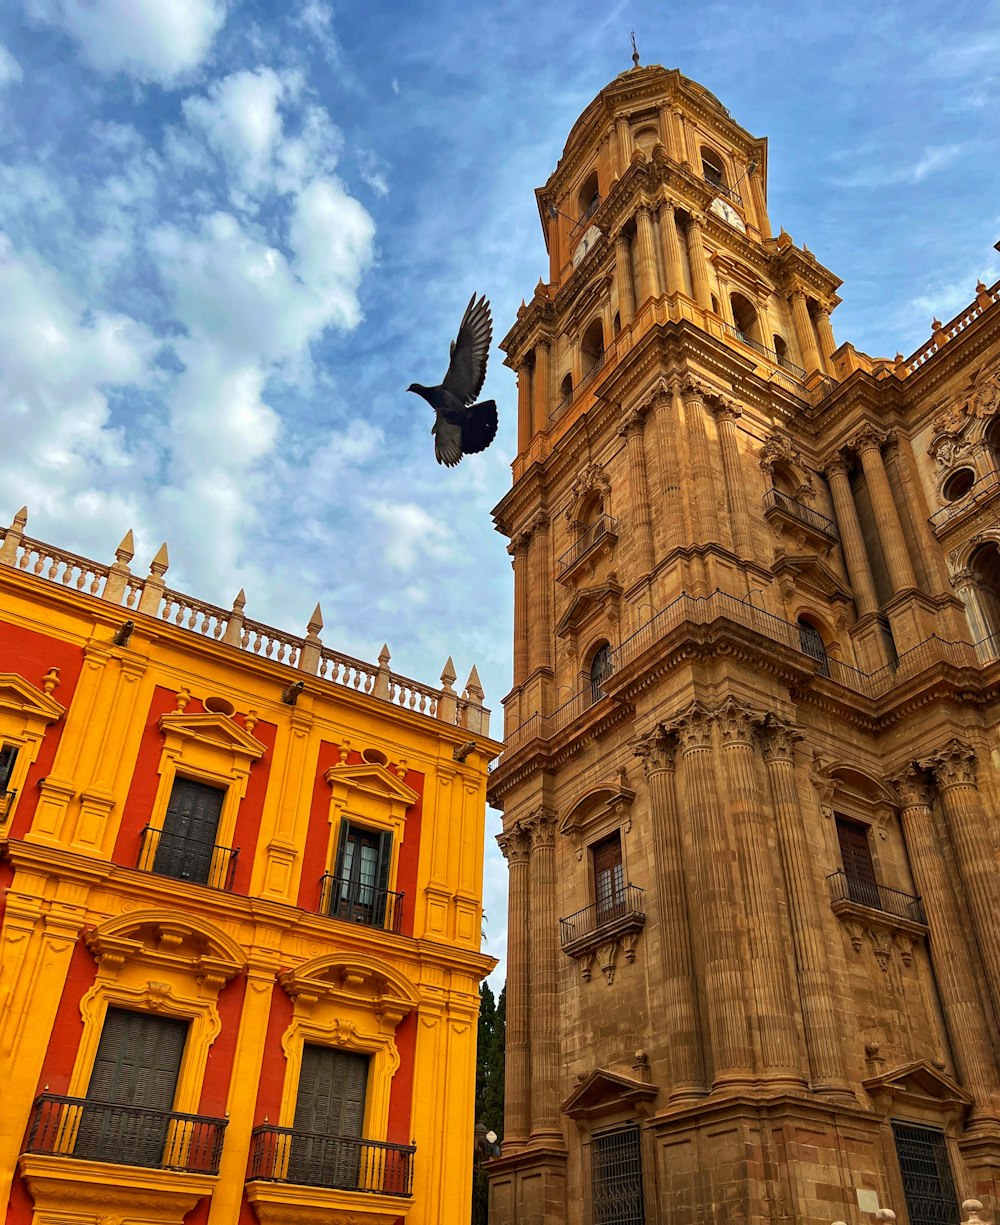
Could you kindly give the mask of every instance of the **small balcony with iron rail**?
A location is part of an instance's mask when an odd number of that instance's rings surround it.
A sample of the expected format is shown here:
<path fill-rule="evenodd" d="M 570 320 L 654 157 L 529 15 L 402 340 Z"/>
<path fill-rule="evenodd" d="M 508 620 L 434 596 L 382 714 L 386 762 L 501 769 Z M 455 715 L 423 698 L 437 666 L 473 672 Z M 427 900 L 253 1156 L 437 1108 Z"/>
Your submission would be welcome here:
<path fill-rule="evenodd" d="M 764 494 L 763 511 L 765 517 L 774 528 L 816 551 L 825 555 L 839 539 L 836 525 L 833 520 L 773 486 Z"/>
<path fill-rule="evenodd" d="M 148 825 L 140 833 L 140 846 L 136 866 L 139 870 L 224 891 L 232 891 L 240 848 L 212 844 Z"/>
<path fill-rule="evenodd" d="M 558 580 L 564 584 L 571 584 L 586 565 L 595 565 L 599 555 L 605 552 L 610 553 L 618 541 L 617 522 L 613 517 L 607 514 L 601 514 L 585 527 L 569 549 L 558 560 Z"/>
<path fill-rule="evenodd" d="M 335 919 L 396 933 L 400 931 L 403 907 L 404 893 L 376 887 L 359 880 L 328 873 L 320 878 L 320 913 Z"/>
<path fill-rule="evenodd" d="M 565 918 L 560 919 L 560 944 L 563 952 L 581 963 L 584 981 L 590 981 L 592 962 L 599 949 L 605 954 L 601 967 L 609 983 L 613 980 L 616 952 L 623 948 L 627 963 L 634 961 L 636 940 L 647 922 L 643 904 L 643 888 L 630 883 L 617 887 L 605 898 Z"/>
<path fill-rule="evenodd" d="M 722 320 L 721 325 L 725 334 L 730 336 L 751 349 L 798 380 L 804 380 L 807 372 L 803 368 L 792 362 L 783 354 L 779 354 L 776 350 L 765 345 L 734 325 Z"/>
<path fill-rule="evenodd" d="M 854 952 L 861 952 L 866 934 L 881 968 L 887 969 L 893 950 L 897 952 L 904 966 L 911 965 L 913 945 L 927 935 L 926 917 L 919 897 L 851 874 L 841 869 L 828 875 L 832 911 L 848 930 Z"/>

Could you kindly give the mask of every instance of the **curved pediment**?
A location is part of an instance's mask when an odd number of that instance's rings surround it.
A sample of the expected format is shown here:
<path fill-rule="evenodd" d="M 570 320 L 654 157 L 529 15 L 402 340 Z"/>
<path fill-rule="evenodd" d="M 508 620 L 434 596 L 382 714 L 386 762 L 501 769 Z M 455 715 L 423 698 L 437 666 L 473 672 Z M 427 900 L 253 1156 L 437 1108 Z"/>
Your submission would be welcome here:
<path fill-rule="evenodd" d="M 569 835 L 583 835 L 587 829 L 603 819 L 610 813 L 619 815 L 630 807 L 635 797 L 635 792 L 618 780 L 589 788 L 577 797 L 567 812 L 559 822 L 558 832 Z"/>
<path fill-rule="evenodd" d="M 193 740 L 207 747 L 218 749 L 254 760 L 261 758 L 268 749 L 265 745 L 228 716 L 213 712 L 188 714 L 181 711 L 161 716 L 158 723 L 160 731 L 166 736 L 189 741 Z"/>
<path fill-rule="evenodd" d="M 65 714 L 65 708 L 47 693 L 30 682 L 18 673 L 10 672 L 0 672 L 0 711 L 10 711 L 22 717 L 46 723 L 57 721 Z"/>
<path fill-rule="evenodd" d="M 379 958 L 342 953 L 315 958 L 278 975 L 282 986 L 293 999 L 309 1008 L 321 1000 L 334 1003 L 364 1003 L 377 1013 L 396 1024 L 419 1004 L 419 994 L 411 982 L 395 968 Z"/>
<path fill-rule="evenodd" d="M 246 963 L 246 954 L 239 944 L 214 924 L 200 917 L 169 910 L 134 911 L 114 918 L 84 932 L 85 943 L 102 967 L 114 970 L 133 960 L 152 965 L 174 966 L 191 970 L 218 987 L 236 975 Z"/>

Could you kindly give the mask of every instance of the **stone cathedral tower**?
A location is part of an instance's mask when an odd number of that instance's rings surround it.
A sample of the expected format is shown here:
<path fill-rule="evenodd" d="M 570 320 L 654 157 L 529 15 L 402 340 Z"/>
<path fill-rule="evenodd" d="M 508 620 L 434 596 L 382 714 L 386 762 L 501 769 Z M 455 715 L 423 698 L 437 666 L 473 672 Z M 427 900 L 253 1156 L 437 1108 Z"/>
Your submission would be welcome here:
<path fill-rule="evenodd" d="M 557 168 L 536 196 L 551 267 L 502 344 L 519 383 L 519 433 L 512 488 L 494 513 L 510 544 L 515 577 L 514 684 L 506 704 L 505 751 L 490 780 L 510 872 L 506 1118 L 502 1155 L 491 1164 L 491 1225 L 870 1221 L 881 1206 L 907 1225 L 959 1222 L 967 1196 L 995 1208 L 1000 1173 L 998 784 L 1000 702 L 1000 286 L 978 286 L 972 305 L 910 358 L 874 359 L 833 338 L 838 279 L 767 218 L 767 144 L 741 128 L 712 93 L 673 70 L 634 67 L 605 88 L 575 123 Z"/>

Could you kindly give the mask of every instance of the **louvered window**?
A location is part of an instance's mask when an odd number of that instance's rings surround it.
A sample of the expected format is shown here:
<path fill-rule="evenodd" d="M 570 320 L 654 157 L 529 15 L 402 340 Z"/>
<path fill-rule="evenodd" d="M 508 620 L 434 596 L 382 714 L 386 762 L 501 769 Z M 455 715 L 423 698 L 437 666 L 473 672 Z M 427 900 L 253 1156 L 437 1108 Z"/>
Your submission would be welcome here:
<path fill-rule="evenodd" d="M 93 1106 L 83 1108 L 74 1151 L 75 1157 L 93 1160 L 118 1161 L 131 1165 L 158 1167 L 162 1161 L 188 1027 L 188 1022 L 110 1007 L 105 1020 L 86 1098 Z"/>
<path fill-rule="evenodd" d="M 836 826 L 841 856 L 850 900 L 866 906 L 881 909 L 874 864 L 869 844 L 868 827 L 864 824 L 837 815 Z"/>
<path fill-rule="evenodd" d="M 593 1219 L 594 1225 L 644 1225 L 644 1213 L 640 1135 L 638 1127 L 632 1125 L 593 1136 L 591 1147 Z"/>
<path fill-rule="evenodd" d="M 356 1143 L 363 1135 L 369 1056 L 306 1043 L 304 1050 L 297 1097 L 288 1174 L 289 1181 L 306 1185 L 357 1189 L 362 1148 Z"/>
<path fill-rule="evenodd" d="M 3 796 L 9 790 L 18 754 L 18 746 L 11 744 L 1 744 L 0 749 L 0 800 Z"/>
<path fill-rule="evenodd" d="M 163 828 L 159 832 L 152 869 L 154 873 L 202 884 L 210 883 L 219 822 L 226 789 L 179 777 L 174 780 Z"/>
<path fill-rule="evenodd" d="M 952 1225 L 961 1219 L 944 1134 L 936 1129 L 893 1122 L 892 1127 L 902 1178 L 907 1210 L 911 1225 Z"/>

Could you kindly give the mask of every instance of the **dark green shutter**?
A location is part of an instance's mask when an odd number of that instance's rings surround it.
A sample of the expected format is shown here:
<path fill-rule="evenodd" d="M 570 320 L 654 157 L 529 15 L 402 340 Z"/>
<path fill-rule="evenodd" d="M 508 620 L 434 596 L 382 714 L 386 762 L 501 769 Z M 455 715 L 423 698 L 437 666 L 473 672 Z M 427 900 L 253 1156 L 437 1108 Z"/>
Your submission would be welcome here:
<path fill-rule="evenodd" d="M 341 826 L 330 909 L 331 916 L 383 928 L 389 910 L 387 892 L 391 864 L 392 834 L 388 831 L 374 831 L 344 821 Z"/>
<path fill-rule="evenodd" d="M 294 1136 L 287 1179 L 300 1184 L 357 1189 L 360 1163 L 360 1145 L 351 1142 L 362 1138 L 370 1056 L 308 1044 L 304 1046 L 294 1122 Z"/>
<path fill-rule="evenodd" d="M 225 795 L 225 789 L 179 777 L 174 781 L 163 827 L 159 835 L 153 866 L 154 873 L 204 884 L 210 883 L 213 857 L 218 827 Z"/>
<path fill-rule="evenodd" d="M 10 781 L 12 777 L 18 753 L 18 746 L 11 744 L 0 745 L 0 799 L 4 792 L 8 790 Z"/>

